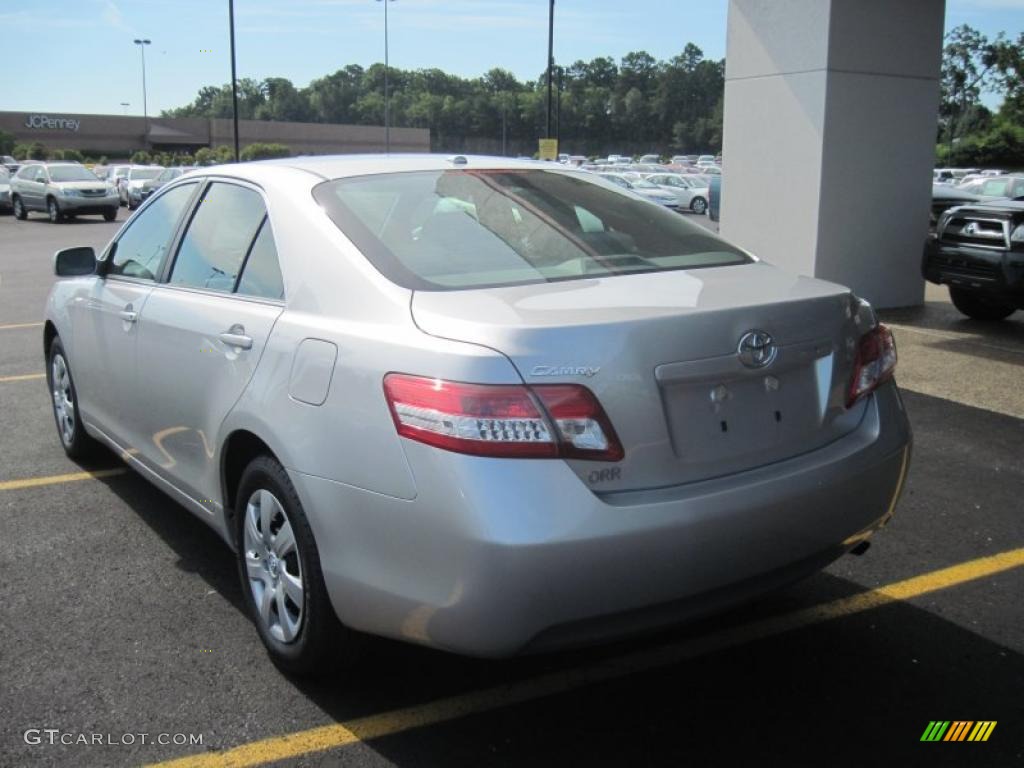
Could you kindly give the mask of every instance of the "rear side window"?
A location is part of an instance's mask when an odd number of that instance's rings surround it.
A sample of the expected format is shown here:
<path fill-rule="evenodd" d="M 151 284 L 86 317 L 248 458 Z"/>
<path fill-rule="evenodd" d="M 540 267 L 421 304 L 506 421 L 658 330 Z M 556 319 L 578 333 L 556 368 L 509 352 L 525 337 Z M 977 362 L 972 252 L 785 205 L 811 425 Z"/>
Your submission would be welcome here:
<path fill-rule="evenodd" d="M 622 181 L 604 182 L 582 172 L 531 169 L 497 170 L 462 169 L 409 172 L 347 178 L 324 182 L 315 188 L 314 196 L 331 218 L 383 275 L 405 287 L 420 290 L 451 290 L 591 278 L 611 275 L 743 264 L 750 262 L 749 256 L 678 214 L 611 186 Z"/>
<path fill-rule="evenodd" d="M 169 283 L 220 291 L 231 292 L 266 214 L 261 195 L 252 189 L 223 182 L 214 182 L 208 186 L 196 208 L 180 246 L 170 277 Z"/>
<path fill-rule="evenodd" d="M 139 213 L 117 241 L 114 256 L 107 274 L 151 280 L 155 280 L 180 218 L 196 187 L 196 183 L 187 183 L 174 188 L 157 198 Z"/>
<path fill-rule="evenodd" d="M 271 299 L 284 299 L 283 282 L 276 249 L 269 219 L 265 217 L 245 263 L 236 291 L 240 294 Z"/>

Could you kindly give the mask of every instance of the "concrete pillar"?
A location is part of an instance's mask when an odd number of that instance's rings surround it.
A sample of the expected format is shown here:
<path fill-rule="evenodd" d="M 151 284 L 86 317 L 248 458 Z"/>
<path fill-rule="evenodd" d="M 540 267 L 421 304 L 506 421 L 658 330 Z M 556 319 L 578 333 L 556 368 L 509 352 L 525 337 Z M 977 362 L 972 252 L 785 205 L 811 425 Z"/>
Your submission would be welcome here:
<path fill-rule="evenodd" d="M 722 235 L 768 261 L 795 272 L 844 283 L 879 308 L 921 304 L 924 288 L 919 265 L 928 222 L 939 93 L 939 80 L 945 0 L 729 0 L 723 144 L 723 186 L 720 218 Z"/>

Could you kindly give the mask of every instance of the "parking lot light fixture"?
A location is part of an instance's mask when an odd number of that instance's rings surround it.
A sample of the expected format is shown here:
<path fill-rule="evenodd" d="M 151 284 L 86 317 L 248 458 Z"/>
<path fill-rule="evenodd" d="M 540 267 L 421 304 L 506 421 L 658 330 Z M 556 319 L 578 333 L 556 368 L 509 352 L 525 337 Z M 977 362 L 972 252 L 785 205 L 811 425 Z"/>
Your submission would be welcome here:
<path fill-rule="evenodd" d="M 145 58 L 144 51 L 146 46 L 151 44 L 151 40 L 147 39 L 137 39 L 132 42 L 139 46 L 141 55 L 143 92 L 145 130 L 146 134 L 145 141 L 148 145 L 148 107 L 146 87 L 146 77 Z"/>

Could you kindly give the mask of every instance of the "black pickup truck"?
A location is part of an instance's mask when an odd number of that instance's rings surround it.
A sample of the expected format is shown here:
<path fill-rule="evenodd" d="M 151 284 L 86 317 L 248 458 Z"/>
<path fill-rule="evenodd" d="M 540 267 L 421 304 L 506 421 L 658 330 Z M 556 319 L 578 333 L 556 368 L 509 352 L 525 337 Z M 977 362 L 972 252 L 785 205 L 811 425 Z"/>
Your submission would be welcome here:
<path fill-rule="evenodd" d="M 984 203 L 974 203 L 953 208 L 942 214 L 938 221 L 934 237 L 928 240 L 922 269 L 926 280 L 949 287 L 951 300 L 960 312 L 974 319 L 990 321 L 1002 320 L 1018 309 L 1024 309 L 1024 200 L 1007 200 Z"/>

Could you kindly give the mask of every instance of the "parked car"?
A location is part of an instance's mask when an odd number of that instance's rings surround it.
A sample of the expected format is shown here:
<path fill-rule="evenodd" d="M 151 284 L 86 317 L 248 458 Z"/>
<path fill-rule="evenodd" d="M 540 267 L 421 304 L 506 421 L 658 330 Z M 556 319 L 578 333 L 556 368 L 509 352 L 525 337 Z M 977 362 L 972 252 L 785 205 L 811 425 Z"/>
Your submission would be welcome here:
<path fill-rule="evenodd" d="M 995 321 L 1004 319 L 1018 309 L 1024 309 L 1024 201 L 1005 201 L 974 203 L 947 210 L 938 221 L 936 237 L 927 241 L 923 270 L 925 278 L 930 282 L 948 286 L 952 302 L 960 312 L 976 320 Z"/>
<path fill-rule="evenodd" d="M 695 164 L 698 166 L 709 165 L 715 165 L 715 157 L 712 155 L 700 155 L 696 160 Z"/>
<path fill-rule="evenodd" d="M 655 173 L 646 176 L 646 180 L 674 194 L 681 209 L 688 209 L 695 213 L 702 215 L 707 211 L 708 188 L 697 183 L 680 174 L 666 173 Z"/>
<path fill-rule="evenodd" d="M 718 222 L 720 215 L 721 197 L 722 179 L 721 175 L 716 175 L 709 178 L 708 189 L 708 216 L 711 221 Z"/>
<path fill-rule="evenodd" d="M 982 198 L 961 188 L 942 183 L 934 183 L 933 188 L 929 227 L 929 232 L 934 234 L 937 223 L 944 212 L 954 207 L 981 201 Z"/>
<path fill-rule="evenodd" d="M 16 173 L 20 165 L 19 161 L 9 155 L 3 155 L 0 159 L 0 164 L 2 164 L 10 174 Z"/>
<path fill-rule="evenodd" d="M 129 209 L 136 208 L 158 189 L 187 172 L 194 170 L 195 166 L 177 166 L 166 168 L 154 178 L 144 181 L 140 187 L 134 188 L 129 188 Z"/>
<path fill-rule="evenodd" d="M 8 212 L 11 211 L 11 206 L 10 183 L 11 177 L 9 172 L 6 167 L 0 165 L 0 211 Z"/>
<path fill-rule="evenodd" d="M 31 211 L 46 212 L 51 222 L 58 223 L 70 216 L 100 214 L 108 221 L 115 221 L 118 209 L 117 193 L 110 185 L 100 181 L 89 171 L 80 164 L 63 162 L 24 164 L 11 181 L 11 202 L 15 217 L 23 221 Z"/>
<path fill-rule="evenodd" d="M 235 552 L 241 598 L 274 662 L 291 673 L 314 674 L 349 654 L 355 630 L 480 656 L 545 650 L 657 627 L 732 605 L 815 572 L 848 550 L 860 551 L 893 514 L 908 465 L 911 434 L 893 377 L 896 357 L 892 336 L 867 304 L 840 285 L 786 273 L 753 257 L 699 226 L 582 171 L 509 159 L 396 156 L 310 157 L 202 169 L 168 183 L 126 224 L 98 258 L 89 246 L 58 252 L 42 337 L 58 439 L 70 457 L 84 457 L 98 440 L 219 533 Z"/>
<path fill-rule="evenodd" d="M 646 154 L 641 156 L 637 162 L 643 164 L 650 164 L 661 165 L 661 156 L 658 154 Z"/>
<path fill-rule="evenodd" d="M 117 180 L 119 197 L 122 205 L 126 206 L 133 211 L 142 202 L 139 196 L 143 184 L 147 181 L 154 179 L 165 169 L 161 166 L 131 166 L 124 175 L 118 175 Z"/>
<path fill-rule="evenodd" d="M 644 179 L 638 173 L 632 178 L 623 173 L 616 173 L 600 172 L 599 176 L 650 201 L 675 210 L 679 210 L 679 204 L 677 196 Z"/>
<path fill-rule="evenodd" d="M 987 177 L 958 187 L 959 190 L 977 195 L 983 199 L 993 200 L 1024 197 L 1024 175 L 1003 175 L 994 177 Z"/>

